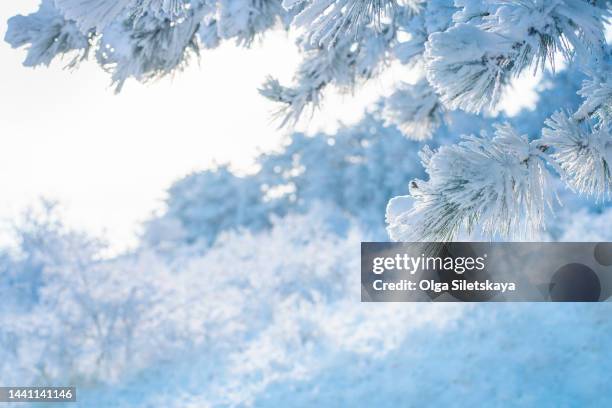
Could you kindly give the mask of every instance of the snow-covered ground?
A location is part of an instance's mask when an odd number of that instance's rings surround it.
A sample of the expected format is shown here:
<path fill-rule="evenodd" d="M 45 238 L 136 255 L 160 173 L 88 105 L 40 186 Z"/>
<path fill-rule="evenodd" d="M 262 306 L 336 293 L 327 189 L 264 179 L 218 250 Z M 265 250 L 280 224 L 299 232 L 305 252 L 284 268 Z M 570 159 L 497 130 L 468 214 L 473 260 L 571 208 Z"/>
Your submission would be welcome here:
<path fill-rule="evenodd" d="M 79 407 L 219 407 L 242 406 L 270 407 L 471 406 L 606 406 L 612 399 L 608 389 L 610 363 L 610 304 L 458 304 L 360 303 L 359 241 L 372 239 L 353 218 L 329 205 L 316 205 L 305 214 L 277 218 L 269 229 L 257 232 L 242 230 L 222 234 L 210 249 L 172 249 L 162 253 L 151 249 L 113 259 L 96 259 L 91 242 L 52 223 L 31 225 L 22 232 L 26 258 L 11 264 L 4 260 L 3 308 L 0 317 L 0 374 L 10 384 L 76 384 Z M 608 212 L 588 218 L 588 224 L 606 232 Z M 587 219 L 583 213 L 575 221 Z"/>

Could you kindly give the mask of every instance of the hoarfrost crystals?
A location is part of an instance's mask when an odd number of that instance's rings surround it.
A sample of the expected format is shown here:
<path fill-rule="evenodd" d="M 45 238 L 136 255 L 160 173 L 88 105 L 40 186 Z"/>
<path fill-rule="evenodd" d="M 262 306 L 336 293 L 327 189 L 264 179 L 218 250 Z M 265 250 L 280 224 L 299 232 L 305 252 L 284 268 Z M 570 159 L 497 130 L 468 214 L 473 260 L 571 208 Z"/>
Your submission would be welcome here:
<path fill-rule="evenodd" d="M 559 51 L 568 62 L 576 55 L 583 60 L 592 55 L 601 55 L 605 43 L 604 34 L 604 24 L 610 16 L 609 11 L 593 6 L 582 0 L 558 0 L 550 2 L 540 0 L 494 1 L 479 2 L 466 0 L 458 4 L 464 8 L 455 15 L 456 24 L 444 32 L 432 34 L 427 42 L 425 54 L 428 78 L 432 84 L 441 95 L 443 101 L 452 109 L 461 109 L 476 113 L 496 105 L 503 85 L 507 84 L 511 76 L 516 76 L 529 66 L 542 70 L 547 62 L 554 68 L 554 56 Z"/>
<path fill-rule="evenodd" d="M 544 216 L 547 209 L 552 207 L 552 193 L 550 176 L 538 146 L 528 141 L 526 136 L 520 135 L 508 125 L 499 125 L 492 139 L 482 136 L 467 136 L 457 145 L 443 146 L 435 152 L 425 147 L 422 153 L 423 163 L 429 176 L 429 181 L 416 180 L 411 183 L 410 193 L 415 202 L 409 210 L 393 215 L 388 230 L 392 239 L 407 241 L 451 241 L 462 232 L 473 233 L 479 225 L 484 235 L 490 237 L 519 238 L 523 239 L 535 236 L 544 226 Z"/>
<path fill-rule="evenodd" d="M 496 105 L 501 95 L 502 88 L 508 81 L 513 64 L 512 59 L 511 44 L 501 37 L 495 34 L 482 31 L 472 26 L 464 24 L 460 24 L 444 32 L 432 34 L 426 44 L 425 52 L 426 72 L 429 81 L 440 95 L 442 100 L 449 109 L 462 109 L 469 112 L 477 113 L 486 108 L 491 108 Z"/>
<path fill-rule="evenodd" d="M 426 80 L 422 80 L 416 84 L 412 85 L 406 84 L 385 100 L 385 105 L 383 111 L 383 116 L 388 124 L 392 124 L 398 127 L 402 133 L 411 139 L 420 141 L 430 139 L 434 131 L 439 127 L 442 122 L 443 110 L 437 96 Z"/>
<path fill-rule="evenodd" d="M 185 66 L 190 51 L 197 53 L 198 47 L 195 36 L 200 20 L 203 16 L 204 9 L 191 11 L 189 16 L 178 23 L 173 23 L 169 20 L 161 20 L 153 15 L 148 14 L 141 17 L 134 22 L 130 20 L 112 23 L 102 34 L 102 41 L 105 45 L 98 50 L 97 55 L 99 63 L 106 69 L 112 73 L 113 81 L 116 85 L 116 90 L 120 91 L 124 83 L 128 78 L 133 77 L 143 82 L 166 75 Z"/>
<path fill-rule="evenodd" d="M 584 194 L 602 199 L 609 197 L 612 190 L 612 136 L 610 132 L 610 127 L 607 121 L 601 122 L 594 128 L 578 121 L 562 112 L 558 112 L 545 122 L 547 127 L 543 130 L 542 143 L 547 144 L 555 150 L 552 156 L 558 162 L 562 172 L 562 176 L 571 187 Z"/>
<path fill-rule="evenodd" d="M 365 27 L 369 25 L 379 26 L 382 18 L 392 16 L 397 5 L 396 0 L 313 0 L 295 17 L 293 23 L 298 27 L 306 27 L 308 30 L 307 34 L 308 42 L 313 45 L 327 47 L 332 45 L 338 38 L 357 37 Z M 405 5 L 416 11 L 420 8 L 420 1 L 407 1 Z"/>
<path fill-rule="evenodd" d="M 313 47 L 307 46 L 304 52 L 305 58 L 299 67 L 295 77 L 295 86 L 283 86 L 275 78 L 269 78 L 260 89 L 261 94 L 271 100 L 280 104 L 277 114 L 282 121 L 282 125 L 289 123 L 295 124 L 300 118 L 303 112 L 309 108 L 313 110 L 319 105 L 323 91 L 331 84 L 335 85 L 342 90 L 351 91 L 358 84 L 375 76 L 383 65 L 388 51 L 389 44 L 393 39 L 393 33 L 390 26 L 379 31 L 369 28 L 364 31 L 362 36 L 355 40 L 346 38 L 329 48 Z"/>
<path fill-rule="evenodd" d="M 578 93 L 586 100 L 580 107 L 576 114 L 577 118 L 584 119 L 593 115 L 597 116 L 600 120 L 608 120 L 612 118 L 612 75 L 607 72 L 605 73 L 593 75 L 591 79 L 584 81 L 582 88 Z"/>
<path fill-rule="evenodd" d="M 152 13 L 161 18 L 177 19 L 183 16 L 183 12 L 188 9 L 189 0 L 55 0 L 58 7 L 68 19 L 75 21 L 81 30 L 86 31 L 93 29 L 101 31 L 114 21 L 120 19 L 131 16 L 137 17 L 146 13 Z"/>
<path fill-rule="evenodd" d="M 55 7 L 52 0 L 43 0 L 38 11 L 29 15 L 12 17 L 8 22 L 8 28 L 5 39 L 13 48 L 17 48 L 29 44 L 24 65 L 31 67 L 41 65 L 49 65 L 56 57 L 71 53 L 76 54 L 69 64 L 71 67 L 86 58 L 90 47 L 90 40 L 87 34 L 81 33 L 73 22 L 65 19 Z"/>

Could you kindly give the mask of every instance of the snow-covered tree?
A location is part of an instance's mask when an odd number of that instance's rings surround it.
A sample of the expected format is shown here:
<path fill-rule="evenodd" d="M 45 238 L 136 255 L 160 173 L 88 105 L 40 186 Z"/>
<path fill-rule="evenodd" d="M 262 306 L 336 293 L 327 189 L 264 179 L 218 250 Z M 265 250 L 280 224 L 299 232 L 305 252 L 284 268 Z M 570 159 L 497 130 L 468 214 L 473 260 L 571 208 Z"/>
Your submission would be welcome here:
<path fill-rule="evenodd" d="M 473 233 L 497 239 L 526 238 L 547 227 L 544 214 L 566 195 L 553 177 L 575 192 L 602 202 L 610 198 L 611 185 L 611 50 L 605 35 L 612 10 L 609 0 L 284 0 L 120 0 L 44 0 L 38 13 L 11 18 L 5 39 L 14 47 L 29 46 L 26 65 L 48 64 L 54 57 L 74 53 L 73 63 L 94 53 L 103 68 L 111 72 L 118 91 L 128 77 L 146 81 L 180 70 L 203 49 L 214 47 L 224 40 L 235 39 L 238 44 L 248 46 L 254 37 L 277 26 L 293 32 L 304 57 L 291 84 L 282 84 L 273 77 L 264 82 L 259 92 L 279 105 L 277 111 L 281 125 L 291 125 L 323 103 L 326 89 L 351 91 L 395 63 L 412 71 L 412 79 L 397 83 L 397 90 L 374 107 L 372 116 L 415 140 L 433 140 L 434 146 L 423 151 L 423 164 L 430 179 L 411 182 L 410 198 L 390 209 L 389 229 L 394 239 L 447 240 Z M 514 84 L 516 78 L 540 74 L 548 84 L 537 89 L 541 97 L 558 93 L 530 114 L 524 112 L 513 118 L 499 113 L 499 101 Z M 262 180 L 261 186 L 271 192 L 253 200 L 264 202 L 277 193 L 299 188 L 299 183 L 285 183 L 284 189 Z M 457 117 L 471 117 L 481 128 L 463 127 L 464 121 L 454 122 Z M 420 229 L 434 219 L 443 221 L 436 228 Z M 399 159 L 389 168 L 387 181 L 403 160 Z M 354 177 L 367 179 L 370 169 L 356 172 Z M 580 89 L 573 89 L 575 79 L 585 77 Z M 381 139 L 385 139 L 384 125 L 376 127 Z M 262 214 L 279 213 L 279 209 L 264 209 Z M 280 195 L 290 199 L 296 192 Z M 500 171 L 482 171 L 489 166 Z M 571 79 L 569 85 L 559 78 Z"/>
<path fill-rule="evenodd" d="M 382 119 L 367 115 L 358 125 L 342 129 L 335 135 L 321 133 L 311 136 L 300 133 L 291 134 L 280 152 L 265 153 L 257 158 L 258 171 L 252 174 L 237 176 L 227 166 L 192 174 L 176 182 L 169 190 L 164 213 L 151 219 L 147 224 L 144 237 L 147 244 L 160 249 L 195 244 L 211 245 L 222 232 L 243 228 L 255 232 L 270 228 L 272 217 L 282 217 L 289 213 L 303 213 L 319 202 L 332 204 L 359 220 L 369 232 L 376 233 L 378 238 L 384 239 L 384 211 L 387 200 L 403 192 L 411 178 L 422 175 L 417 153 L 419 148 L 417 143 L 406 138 L 394 128 L 385 126 Z"/>

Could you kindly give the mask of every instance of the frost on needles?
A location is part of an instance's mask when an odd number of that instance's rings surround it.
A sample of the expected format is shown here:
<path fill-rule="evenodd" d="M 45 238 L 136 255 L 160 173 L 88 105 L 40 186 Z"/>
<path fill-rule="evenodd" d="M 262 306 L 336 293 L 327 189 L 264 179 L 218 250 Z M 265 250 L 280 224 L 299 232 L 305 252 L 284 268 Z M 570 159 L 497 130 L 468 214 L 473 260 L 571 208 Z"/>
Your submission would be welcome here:
<path fill-rule="evenodd" d="M 26 16 L 16 16 L 8 19 L 8 29 L 4 40 L 15 48 L 28 45 L 28 52 L 23 64 L 29 67 L 44 65 L 48 66 L 57 55 L 73 54 L 69 65 L 74 66 L 81 60 L 86 58 L 91 45 L 89 39 L 91 33 L 79 31 L 74 21 L 67 20 L 54 6 L 53 0 L 43 0 L 38 11 Z"/>
<path fill-rule="evenodd" d="M 399 78 L 396 90 L 376 104 L 370 112 L 378 122 L 374 129 L 395 128 L 411 140 L 432 143 L 434 148 L 424 148 L 422 155 L 428 179 L 411 182 L 410 197 L 393 199 L 388 210 L 389 234 L 395 240 L 451 240 L 469 232 L 492 239 L 529 238 L 546 227 L 546 212 L 554 212 L 559 179 L 572 191 L 599 202 L 609 199 L 612 189 L 611 169 L 612 58 L 605 34 L 612 7 L 606 0 L 172 0 L 43 0 L 37 13 L 10 18 L 5 40 L 15 47 L 27 47 L 26 66 L 46 65 L 67 54 L 71 66 L 93 55 L 120 91 L 128 79 L 145 82 L 178 72 L 207 50 L 228 39 L 245 48 L 270 29 L 281 28 L 293 34 L 303 57 L 291 83 L 282 83 L 274 78 L 262 79 L 261 94 L 275 103 L 280 125 L 291 126 L 324 103 L 326 91 L 331 88 L 349 93 L 395 64 L 411 70 L 414 78 Z M 538 88 L 540 95 L 554 94 L 532 114 L 509 119 L 498 113 L 499 100 L 517 75 L 532 75 L 542 72 L 555 89 Z M 564 70 L 586 76 L 578 90 L 556 80 Z M 480 125 L 488 134 L 481 134 L 465 123 Z M 385 130 L 378 133 L 384 142 Z"/>
<path fill-rule="evenodd" d="M 471 233 L 478 224 L 487 235 L 515 236 L 519 238 L 529 238 L 543 226 L 545 212 L 552 207 L 553 196 L 551 179 L 541 149 L 537 142 L 529 142 L 525 135 L 520 135 L 508 124 L 497 126 L 494 137 L 482 136 L 465 136 L 457 145 L 443 146 L 435 152 L 426 147 L 421 154 L 423 164 L 429 177 L 429 181 L 417 180 L 411 181 L 410 192 L 415 201 L 413 206 L 394 217 L 388 217 L 390 224 L 388 229 L 392 239 L 412 241 L 426 241 L 453 240 L 464 226 Z"/>
<path fill-rule="evenodd" d="M 216 47 L 223 40 L 235 40 L 238 45 L 249 46 L 255 37 L 264 31 L 282 23 L 288 14 L 282 7 L 279 0 L 221 0 L 217 1 L 189 0 L 43 0 L 38 12 L 25 16 L 17 16 L 10 19 L 5 39 L 14 48 L 28 46 L 28 54 L 25 64 L 29 66 L 45 65 L 75 50 L 95 50 L 95 57 L 100 66 L 111 74 L 118 93 L 127 79 L 132 78 L 144 82 L 178 72 L 194 58 L 198 57 L 201 50 Z M 89 56 L 81 51 L 81 60 Z"/>
<path fill-rule="evenodd" d="M 604 42 L 603 23 L 609 13 L 582 0 L 558 0 L 554 1 L 536 0 L 498 1 L 485 2 L 464 0 L 455 2 L 464 8 L 455 14 L 453 26 L 445 31 L 432 34 L 426 44 L 425 56 L 427 78 L 440 95 L 443 102 L 451 109 L 462 109 L 478 113 L 488 107 L 494 107 L 498 101 L 502 90 L 512 77 L 531 67 L 535 70 L 543 69 L 547 63 L 554 67 L 556 54 L 560 54 L 566 60 L 570 61 L 575 57 L 582 58 L 592 53 L 599 53 Z"/>

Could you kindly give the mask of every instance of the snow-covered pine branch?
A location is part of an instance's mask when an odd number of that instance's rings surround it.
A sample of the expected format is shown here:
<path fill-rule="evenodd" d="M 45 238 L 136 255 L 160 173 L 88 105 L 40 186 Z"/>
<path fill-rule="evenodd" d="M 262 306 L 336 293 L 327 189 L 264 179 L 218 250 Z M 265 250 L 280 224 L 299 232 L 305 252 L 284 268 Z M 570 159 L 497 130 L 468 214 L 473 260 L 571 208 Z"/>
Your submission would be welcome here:
<path fill-rule="evenodd" d="M 192 1 L 181 13 L 181 17 L 173 19 L 150 10 L 144 11 L 141 15 L 111 22 L 102 33 L 102 44 L 97 53 L 98 61 L 103 68 L 111 72 L 113 81 L 116 85 L 116 90 L 120 91 L 125 81 L 131 77 L 143 82 L 170 74 L 185 67 L 192 56 L 199 56 L 200 48 L 215 48 L 221 40 L 235 39 L 237 44 L 249 46 L 258 33 L 267 29 L 274 25 L 284 12 L 278 0 L 247 0 L 238 2 L 230 0 L 219 0 L 211 6 L 203 1 Z"/>
<path fill-rule="evenodd" d="M 356 86 L 377 75 L 391 58 L 396 58 L 405 63 L 417 61 L 422 52 L 425 36 L 418 34 L 426 31 L 423 25 L 426 21 L 440 27 L 440 18 L 446 14 L 450 21 L 448 8 L 442 7 L 443 13 L 437 8 L 437 4 L 453 2 L 449 0 L 437 0 L 433 12 L 425 14 L 427 3 L 420 0 L 367 0 L 351 1 L 343 0 L 289 1 L 284 2 L 286 7 L 304 7 L 293 20 L 293 26 L 305 30 L 299 40 L 305 58 L 296 75 L 292 86 L 284 86 L 270 77 L 260 90 L 265 97 L 282 105 L 277 114 L 282 119 L 281 126 L 298 120 L 306 108 L 314 109 L 321 103 L 323 90 L 330 84 L 351 92 Z M 410 38 L 400 43 L 397 37 L 399 30 Z"/>
<path fill-rule="evenodd" d="M 411 196 L 392 200 L 389 205 L 387 217 L 389 234 L 393 240 L 406 241 L 451 241 L 462 233 L 482 232 L 486 237 L 517 238 L 522 239 L 534 237 L 544 226 L 545 213 L 552 208 L 554 194 L 551 188 L 551 178 L 539 144 L 535 142 L 529 142 L 525 135 L 520 135 L 510 126 L 506 124 L 497 126 L 494 137 L 480 136 L 465 136 L 459 144 L 442 146 L 436 152 L 426 147 L 422 152 L 422 161 L 430 180 L 414 180 L 409 188 Z"/>
<path fill-rule="evenodd" d="M 579 122 L 574 118 L 563 112 L 558 112 L 546 121 L 546 126 L 543 130 L 542 144 L 555 149 L 551 156 L 559 165 L 562 177 L 570 187 L 581 193 L 601 199 L 608 198 L 612 192 L 612 136 L 609 123 L 605 120 L 593 126 L 589 126 L 588 122 Z"/>
<path fill-rule="evenodd" d="M 290 13 L 286 11 L 282 6 L 280 0 L 216 0 L 211 3 L 216 3 L 219 35 L 222 39 L 235 39 L 238 45 L 250 46 L 257 35 L 271 28 L 280 21 L 284 21 Z"/>
<path fill-rule="evenodd" d="M 305 58 L 298 69 L 293 86 L 283 86 L 275 78 L 269 78 L 260 89 L 260 93 L 272 101 L 280 103 L 280 108 L 276 114 L 282 121 L 281 126 L 290 122 L 294 123 L 298 121 L 305 109 L 309 107 L 313 109 L 319 105 L 323 92 L 328 85 L 334 85 L 343 90 L 351 90 L 359 83 L 376 75 L 384 63 L 390 44 L 394 38 L 394 31 L 392 26 L 387 26 L 377 30 L 370 28 L 363 30 L 361 36 L 356 40 L 345 38 L 330 47 L 313 47 L 306 44 Z"/>
<path fill-rule="evenodd" d="M 303 10 L 294 17 L 293 24 L 297 27 L 306 29 L 306 42 L 317 47 L 330 47 L 338 40 L 344 38 L 357 37 L 361 35 L 361 30 L 368 26 L 376 28 L 381 27 L 381 20 L 393 18 L 398 8 L 403 7 L 411 12 L 416 13 L 420 11 L 423 0 L 405 0 L 401 1 L 391 0 L 307 0 Z M 304 2 L 299 0 L 285 0 L 284 5 L 292 8 L 297 3 Z"/>
<path fill-rule="evenodd" d="M 218 23 L 215 14 L 210 14 L 205 16 L 200 24 L 199 28 L 197 33 L 201 47 L 205 49 L 213 49 L 219 46 L 221 39 L 219 34 Z"/>
<path fill-rule="evenodd" d="M 121 90 L 126 79 L 131 78 L 144 82 L 175 72 L 188 64 L 190 56 L 199 55 L 200 48 L 214 48 L 223 40 L 235 39 L 238 45 L 249 47 L 257 35 L 279 24 L 286 24 L 289 14 L 281 5 L 281 0 L 59 0 L 43 0 L 38 11 L 27 16 L 18 16 L 11 18 L 5 40 L 15 48 L 29 45 L 25 66 L 48 65 L 56 56 L 75 51 L 76 55 L 70 66 L 88 57 L 90 49 L 95 51 L 96 58 L 103 69 L 110 71 L 117 91 Z"/>
<path fill-rule="evenodd" d="M 96 54 L 98 61 L 103 68 L 112 73 L 112 79 L 118 93 L 121 90 L 126 80 L 131 77 L 144 82 L 172 73 L 176 69 L 181 69 L 187 64 L 190 54 L 198 53 L 199 49 L 196 34 L 204 17 L 210 11 L 206 6 L 190 9 L 188 15 L 176 22 L 163 18 L 161 19 L 152 13 L 146 13 L 135 20 L 131 18 L 124 21 L 111 23 L 102 33 L 101 45 Z"/>
<path fill-rule="evenodd" d="M 507 83 L 513 66 L 512 43 L 500 36 L 487 32 L 468 24 L 459 24 L 444 32 L 432 34 L 426 44 L 425 58 L 427 78 L 441 96 L 441 101 L 450 109 L 462 109 L 469 112 L 477 113 L 496 104 L 501 96 L 502 86 Z"/>
<path fill-rule="evenodd" d="M 58 7 L 63 13 L 67 19 L 74 20 L 81 30 L 86 31 L 94 29 L 98 31 L 105 29 L 108 25 L 117 20 L 123 20 L 130 17 L 138 17 L 146 13 L 151 13 L 160 18 L 168 18 L 173 20 L 185 17 L 184 13 L 190 9 L 194 2 L 191 0 L 55 0 Z"/>
<path fill-rule="evenodd" d="M 19 15 L 8 19 L 8 28 L 4 39 L 15 49 L 27 45 L 27 55 L 23 66 L 33 67 L 40 65 L 48 65 L 57 57 L 61 57 L 67 54 L 74 54 L 68 66 L 74 66 L 80 61 L 86 58 L 90 49 L 91 33 L 82 33 L 73 22 L 65 19 L 59 11 L 55 8 L 53 0 L 42 0 L 39 9 L 34 13 L 25 16 Z"/>
<path fill-rule="evenodd" d="M 594 116 L 601 120 L 612 119 L 612 74 L 607 69 L 604 72 L 593 74 L 590 79 L 584 81 L 581 90 L 577 93 L 584 98 L 584 101 L 574 116 L 579 119 L 587 119 Z"/>
<path fill-rule="evenodd" d="M 444 31 L 449 28 L 452 23 L 452 16 L 457 10 L 454 4 L 453 0 L 430 0 L 422 4 L 421 10 L 418 14 L 410 13 L 403 13 L 397 16 L 395 20 L 397 26 L 398 36 L 397 44 L 394 45 L 392 52 L 393 56 L 403 64 L 413 66 L 421 62 L 425 49 L 425 45 L 430 35 L 436 32 Z"/>
<path fill-rule="evenodd" d="M 404 84 L 389 97 L 384 100 L 384 106 L 382 114 L 387 124 L 396 126 L 407 138 L 419 141 L 430 139 L 435 130 L 439 127 L 443 120 L 443 114 L 444 110 L 434 90 L 424 78 L 415 84 Z"/>
<path fill-rule="evenodd" d="M 555 56 L 558 52 L 567 60 L 572 60 L 577 55 L 583 59 L 592 54 L 600 53 L 605 42 L 604 25 L 610 15 L 608 10 L 600 8 L 583 0 L 560 0 L 550 1 L 538 0 L 492 1 L 465 0 L 456 3 L 464 8 L 454 15 L 455 25 L 444 32 L 431 34 L 426 45 L 425 57 L 428 79 L 440 95 L 443 102 L 451 109 L 461 109 L 476 113 L 496 105 L 504 85 L 526 68 L 543 69 L 546 64 L 555 65 Z"/>

